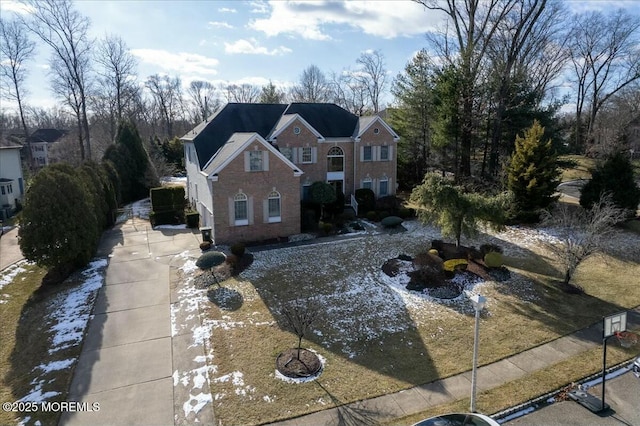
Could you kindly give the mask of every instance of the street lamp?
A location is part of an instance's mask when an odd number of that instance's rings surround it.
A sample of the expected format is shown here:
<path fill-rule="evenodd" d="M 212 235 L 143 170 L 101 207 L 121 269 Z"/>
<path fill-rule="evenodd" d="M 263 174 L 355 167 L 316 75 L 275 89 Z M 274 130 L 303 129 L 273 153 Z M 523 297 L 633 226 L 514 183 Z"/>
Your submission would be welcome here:
<path fill-rule="evenodd" d="M 475 408 L 476 396 L 477 365 L 479 337 L 479 325 L 480 313 L 486 303 L 486 298 L 477 294 L 470 297 L 472 303 L 475 310 L 475 327 L 474 342 L 473 357 L 472 376 L 471 387 L 472 385 L 471 396 L 470 411 L 475 414 L 476 410 Z"/>

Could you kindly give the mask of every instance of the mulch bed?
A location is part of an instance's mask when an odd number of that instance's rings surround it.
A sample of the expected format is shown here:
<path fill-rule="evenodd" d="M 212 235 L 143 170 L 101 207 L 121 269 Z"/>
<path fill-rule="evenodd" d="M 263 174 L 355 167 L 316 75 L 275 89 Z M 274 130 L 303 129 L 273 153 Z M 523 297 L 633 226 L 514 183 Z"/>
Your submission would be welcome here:
<path fill-rule="evenodd" d="M 322 370 L 322 364 L 319 358 L 315 353 L 305 349 L 300 349 L 300 356 L 298 360 L 298 348 L 290 348 L 278 355 L 276 359 L 276 367 L 278 371 L 286 377 L 295 378 L 306 378 L 317 375 Z"/>

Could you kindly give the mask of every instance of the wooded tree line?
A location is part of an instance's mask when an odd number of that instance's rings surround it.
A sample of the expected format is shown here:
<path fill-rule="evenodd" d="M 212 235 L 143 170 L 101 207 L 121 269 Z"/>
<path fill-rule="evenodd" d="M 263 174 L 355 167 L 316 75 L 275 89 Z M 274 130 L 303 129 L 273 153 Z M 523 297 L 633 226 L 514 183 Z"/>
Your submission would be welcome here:
<path fill-rule="evenodd" d="M 565 3 L 545 0 L 417 0 L 428 12 L 437 11 L 448 17 L 440 32 L 427 33 L 427 45 L 410 60 L 400 74 L 392 78 L 381 50 L 362 52 L 353 66 L 337 71 L 325 71 L 313 64 L 302 70 L 298 82 L 287 88 L 270 82 L 263 87 L 250 84 L 218 84 L 196 79 L 185 85 L 178 76 L 156 74 L 142 79 L 137 73 L 137 60 L 121 37 L 113 33 L 95 41 L 89 35 L 90 21 L 75 9 L 72 0 L 25 0 L 34 12 L 11 22 L 2 18 L 0 31 L 1 67 L 3 95 L 16 99 L 18 114 L 2 113 L 3 128 L 21 128 L 25 134 L 38 127 L 72 128 L 77 143 L 71 149 L 78 161 L 99 159 L 115 139 L 119 124 L 126 120 L 136 124 L 161 174 L 164 163 L 161 146 L 218 110 L 225 102 L 333 102 L 359 115 L 382 113 L 389 93 L 393 103 L 385 116 L 401 136 L 399 182 L 408 187 L 418 184 L 428 170 L 448 171 L 461 178 L 472 175 L 498 179 L 514 146 L 515 138 L 537 118 L 558 147 L 581 153 L 607 151 L 625 142 L 631 122 L 638 121 L 640 88 L 640 19 L 623 11 L 569 13 Z M 51 87 L 64 106 L 47 110 L 29 106 L 25 79 L 35 53 L 35 39 L 41 40 L 50 53 Z M 564 117 L 557 114 L 562 103 L 575 102 L 575 113 Z M 558 87 L 568 80 L 570 87 Z"/>
<path fill-rule="evenodd" d="M 640 19 L 624 11 L 569 13 L 565 3 L 543 0 L 415 0 L 428 10 L 444 13 L 448 19 L 441 32 L 428 34 L 430 48 L 419 52 L 394 81 L 392 91 L 397 102 L 390 121 L 404 139 L 399 152 L 401 161 L 406 164 L 399 179 L 409 188 L 420 182 L 427 170 L 451 171 L 458 179 L 473 175 L 499 180 L 505 170 L 504 166 L 514 149 L 516 137 L 537 120 L 543 125 L 558 151 L 599 154 L 622 148 L 627 139 L 631 123 L 640 119 Z M 560 106 L 575 101 L 575 114 L 559 115 Z M 614 124 L 610 116 L 620 117 Z"/>

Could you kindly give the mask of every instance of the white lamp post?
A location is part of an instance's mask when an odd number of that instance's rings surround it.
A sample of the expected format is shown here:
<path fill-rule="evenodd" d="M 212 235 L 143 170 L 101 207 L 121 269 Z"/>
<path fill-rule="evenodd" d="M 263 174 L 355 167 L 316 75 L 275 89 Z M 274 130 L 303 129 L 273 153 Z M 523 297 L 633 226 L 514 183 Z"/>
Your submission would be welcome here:
<path fill-rule="evenodd" d="M 475 310 L 475 325 L 474 344 L 473 355 L 472 378 L 472 385 L 470 411 L 472 412 L 476 412 L 475 406 L 476 400 L 476 389 L 478 348 L 479 340 L 479 326 L 480 312 L 484 307 L 486 302 L 486 298 L 477 294 L 470 297 L 470 298 Z"/>

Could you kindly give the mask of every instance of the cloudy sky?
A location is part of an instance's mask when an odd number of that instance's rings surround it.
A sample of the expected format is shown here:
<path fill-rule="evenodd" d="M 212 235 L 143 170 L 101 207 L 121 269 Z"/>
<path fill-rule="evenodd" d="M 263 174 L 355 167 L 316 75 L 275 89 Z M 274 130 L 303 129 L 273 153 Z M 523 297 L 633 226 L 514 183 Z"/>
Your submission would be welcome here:
<path fill-rule="evenodd" d="M 416 51 L 427 46 L 425 34 L 442 23 L 442 16 L 410 1 L 281 1 L 190 1 L 76 0 L 76 8 L 91 20 L 91 36 L 97 38 L 110 34 L 121 35 L 139 61 L 138 73 L 141 81 L 151 74 L 162 73 L 181 76 L 184 85 L 195 79 L 204 79 L 214 83 L 229 82 L 263 85 L 270 80 L 277 84 L 289 85 L 297 80 L 302 70 L 311 64 L 316 64 L 325 72 L 354 68 L 356 59 L 363 51 L 379 49 L 383 53 L 391 77 L 397 75 Z M 38 43 L 36 57 L 28 66 L 30 73 L 28 80 L 29 95 L 26 101 L 32 105 L 49 106 L 57 104 L 49 89 L 47 70 L 51 51 Z M 604 10 L 621 7 L 640 16 L 640 1 L 586 0 L 569 0 L 571 11 Z M 19 3 L 13 0 L 0 0 L 0 13 L 4 20 L 17 13 L 26 13 Z M 0 107 L 7 108 L 8 102 L 4 99 Z"/>

